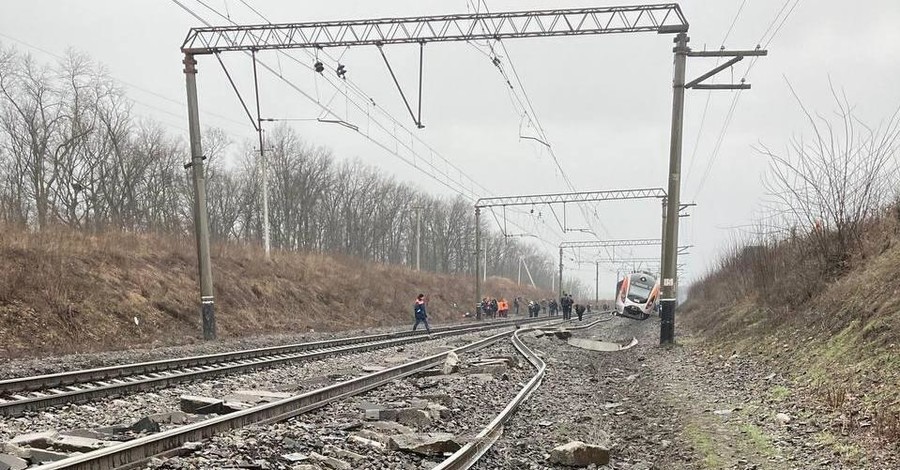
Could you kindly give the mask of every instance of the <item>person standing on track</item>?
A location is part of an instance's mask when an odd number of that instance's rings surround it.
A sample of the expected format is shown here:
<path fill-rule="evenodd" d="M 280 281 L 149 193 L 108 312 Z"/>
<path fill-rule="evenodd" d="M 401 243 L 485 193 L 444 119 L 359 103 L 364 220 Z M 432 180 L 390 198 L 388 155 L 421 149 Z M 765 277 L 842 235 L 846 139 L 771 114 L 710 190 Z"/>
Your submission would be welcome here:
<path fill-rule="evenodd" d="M 585 305 L 580 304 L 576 304 L 574 308 L 578 318 L 578 321 L 581 322 L 586 309 Z"/>
<path fill-rule="evenodd" d="M 427 314 L 426 310 L 427 300 L 424 294 L 419 294 L 414 304 L 414 308 L 415 322 L 413 329 L 414 332 L 420 323 L 423 323 L 427 333 L 430 337 L 431 333 L 430 328 L 427 319 Z"/>

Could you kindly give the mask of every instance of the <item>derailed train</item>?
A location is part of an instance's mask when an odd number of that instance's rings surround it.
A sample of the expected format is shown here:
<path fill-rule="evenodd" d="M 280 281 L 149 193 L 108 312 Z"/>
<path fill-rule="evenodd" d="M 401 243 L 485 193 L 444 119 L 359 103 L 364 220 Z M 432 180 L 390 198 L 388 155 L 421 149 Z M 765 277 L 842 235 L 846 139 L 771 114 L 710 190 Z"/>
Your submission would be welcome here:
<path fill-rule="evenodd" d="M 636 272 L 626 276 L 617 283 L 616 308 L 615 314 L 634 319 L 643 320 L 649 318 L 652 314 L 657 312 L 660 288 L 658 279 L 652 274 L 645 272 Z"/>

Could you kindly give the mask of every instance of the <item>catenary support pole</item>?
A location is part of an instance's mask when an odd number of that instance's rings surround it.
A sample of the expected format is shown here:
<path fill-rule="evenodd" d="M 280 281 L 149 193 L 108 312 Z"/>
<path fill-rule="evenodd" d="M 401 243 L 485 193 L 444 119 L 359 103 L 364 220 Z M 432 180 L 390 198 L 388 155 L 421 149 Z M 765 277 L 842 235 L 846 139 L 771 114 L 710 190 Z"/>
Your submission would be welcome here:
<path fill-rule="evenodd" d="M 559 248 L 559 276 L 558 289 L 558 293 L 557 297 L 560 298 L 562 297 L 563 289 L 562 285 L 563 283 L 563 248 Z"/>
<path fill-rule="evenodd" d="M 192 54 L 185 54 L 183 62 L 186 82 L 191 158 L 190 166 L 192 173 L 194 192 L 194 217 L 200 279 L 202 333 L 205 340 L 216 340 L 216 328 L 213 287 L 211 269 L 208 218 L 206 197 L 205 178 L 203 163 L 204 157 L 202 152 L 196 79 L 196 61 Z"/>
<path fill-rule="evenodd" d="M 416 270 L 419 271 L 420 269 L 421 237 L 421 207 L 417 206 L 415 207 L 416 215 Z"/>
<path fill-rule="evenodd" d="M 660 265 L 660 270 L 659 274 L 661 275 L 662 271 L 662 267 L 664 263 L 665 251 L 666 247 L 665 243 L 666 221 L 666 204 L 666 198 L 662 198 L 661 205 L 662 212 L 661 223 L 661 244 Z"/>
<path fill-rule="evenodd" d="M 683 123 L 685 83 L 685 72 L 689 38 L 686 33 L 680 33 L 675 37 L 674 58 L 673 103 L 668 184 L 662 274 L 660 344 L 672 344 L 675 340 L 675 314 L 677 287 L 677 257 L 680 196 L 680 181 Z"/>
<path fill-rule="evenodd" d="M 480 320 L 481 316 L 480 304 L 482 297 L 481 274 L 481 251 L 480 228 L 480 208 L 476 207 L 475 212 L 475 269 L 474 273 L 475 281 L 476 318 Z"/>
<path fill-rule="evenodd" d="M 599 304 L 599 269 L 600 263 L 599 261 L 595 261 L 595 270 L 596 268 L 595 277 L 595 305 Z"/>
<path fill-rule="evenodd" d="M 256 51 L 252 51 L 253 70 L 257 113 L 257 127 L 259 144 L 262 199 L 263 213 L 263 228 L 264 250 L 266 262 L 270 260 L 270 235 L 268 193 L 268 183 L 267 160 L 265 155 L 264 138 L 263 134 L 258 81 Z"/>

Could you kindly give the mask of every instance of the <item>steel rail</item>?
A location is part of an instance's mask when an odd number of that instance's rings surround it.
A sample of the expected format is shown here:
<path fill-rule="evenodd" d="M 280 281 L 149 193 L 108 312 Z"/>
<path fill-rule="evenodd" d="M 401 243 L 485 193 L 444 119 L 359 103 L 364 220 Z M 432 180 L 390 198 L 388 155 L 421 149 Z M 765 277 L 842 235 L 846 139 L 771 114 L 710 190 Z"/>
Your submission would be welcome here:
<path fill-rule="evenodd" d="M 539 328 L 528 328 L 515 331 L 512 336 L 512 342 L 517 351 L 536 369 L 536 373 L 505 408 L 477 435 L 452 455 L 431 470 L 464 470 L 474 466 L 502 435 L 505 425 L 523 402 L 527 400 L 542 383 L 546 368 L 545 362 L 531 349 L 524 342 L 518 334 L 541 329 Z M 600 323 L 611 320 L 613 316 L 611 315 L 607 318 L 602 318 L 584 325 L 568 328 L 572 330 L 577 330 L 590 328 Z"/>
<path fill-rule="evenodd" d="M 198 442 L 220 433 L 253 424 L 267 424 L 285 420 L 333 402 L 359 394 L 442 363 L 450 352 L 461 354 L 486 347 L 517 331 L 509 330 L 448 351 L 439 353 L 411 362 L 342 382 L 296 396 L 165 431 L 94 451 L 71 457 L 41 467 L 45 470 L 73 469 L 102 470 L 136 465 L 158 455 L 177 450 L 188 442 Z M 539 320 L 546 322 L 547 318 Z"/>
<path fill-rule="evenodd" d="M 26 412 L 53 406 L 84 402 L 124 392 L 141 391 L 166 387 L 176 383 L 242 371 L 264 368 L 301 360 L 316 360 L 335 355 L 373 350 L 427 340 L 428 336 L 411 332 L 400 332 L 315 342 L 193 357 L 95 369 L 4 381 L 10 384 L 31 390 L 35 390 L 36 385 L 29 385 L 29 379 L 39 384 L 56 383 L 62 380 L 68 380 L 73 384 L 60 388 L 44 387 L 31 392 L 30 396 L 18 395 L 7 395 L 8 399 L 0 399 L 0 415 L 17 416 Z M 464 334 L 508 326 L 514 324 L 541 321 L 545 319 L 521 319 L 474 325 L 451 326 L 433 329 L 433 336 L 441 337 Z M 95 379 L 99 374 L 116 374 L 113 378 Z M 121 371 L 132 371 L 124 376 Z"/>

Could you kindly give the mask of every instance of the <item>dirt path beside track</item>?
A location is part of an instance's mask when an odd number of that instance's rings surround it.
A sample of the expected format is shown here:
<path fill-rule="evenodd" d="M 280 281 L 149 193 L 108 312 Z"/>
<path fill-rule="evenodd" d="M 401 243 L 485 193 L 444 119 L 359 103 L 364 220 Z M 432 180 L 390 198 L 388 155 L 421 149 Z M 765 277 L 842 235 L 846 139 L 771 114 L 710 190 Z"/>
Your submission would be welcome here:
<path fill-rule="evenodd" d="M 626 343 L 635 337 L 641 342 L 632 349 L 616 352 L 596 352 L 576 348 L 557 338 L 528 338 L 529 345 L 540 351 L 549 368 L 542 387 L 526 402 L 506 428 L 505 433 L 477 468 L 482 469 L 532 469 L 557 468 L 548 460 L 551 449 L 573 440 L 611 445 L 611 462 L 604 468 L 629 469 L 717 469 L 900 468 L 897 452 L 851 440 L 834 428 L 832 420 L 809 410 L 803 397 L 795 395 L 790 380 L 743 357 L 721 357 L 708 354 L 697 341 L 682 335 L 679 345 L 669 349 L 658 346 L 659 321 L 653 319 L 642 322 L 617 318 L 574 336 Z"/>

